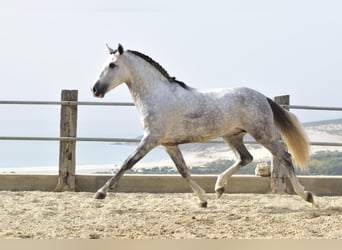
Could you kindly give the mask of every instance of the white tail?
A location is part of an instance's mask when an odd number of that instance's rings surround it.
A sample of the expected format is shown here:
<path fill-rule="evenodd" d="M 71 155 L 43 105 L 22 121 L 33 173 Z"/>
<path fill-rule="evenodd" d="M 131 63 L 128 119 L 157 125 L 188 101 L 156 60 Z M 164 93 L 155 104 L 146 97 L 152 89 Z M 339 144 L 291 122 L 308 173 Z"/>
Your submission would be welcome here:
<path fill-rule="evenodd" d="M 289 151 L 293 158 L 296 165 L 302 169 L 307 170 L 310 150 L 309 149 L 309 143 L 308 138 L 301 124 L 295 115 L 289 112 L 274 102 L 270 99 L 267 99 L 272 109 L 274 117 L 274 122 L 280 133 L 283 140 L 287 146 Z"/>

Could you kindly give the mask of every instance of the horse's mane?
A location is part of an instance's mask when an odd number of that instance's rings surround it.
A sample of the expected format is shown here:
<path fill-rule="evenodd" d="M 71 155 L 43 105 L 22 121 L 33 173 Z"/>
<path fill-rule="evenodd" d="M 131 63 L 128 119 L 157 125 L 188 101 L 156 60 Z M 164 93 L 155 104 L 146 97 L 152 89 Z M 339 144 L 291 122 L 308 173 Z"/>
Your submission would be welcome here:
<path fill-rule="evenodd" d="M 190 89 L 190 87 L 188 86 L 183 82 L 176 79 L 176 77 L 171 77 L 165 69 L 157 62 L 150 57 L 140 52 L 131 50 L 127 50 L 130 52 L 139 57 L 143 59 L 150 64 L 156 68 L 164 77 L 168 79 L 170 83 L 175 83 L 179 85 L 183 88 L 186 89 Z"/>

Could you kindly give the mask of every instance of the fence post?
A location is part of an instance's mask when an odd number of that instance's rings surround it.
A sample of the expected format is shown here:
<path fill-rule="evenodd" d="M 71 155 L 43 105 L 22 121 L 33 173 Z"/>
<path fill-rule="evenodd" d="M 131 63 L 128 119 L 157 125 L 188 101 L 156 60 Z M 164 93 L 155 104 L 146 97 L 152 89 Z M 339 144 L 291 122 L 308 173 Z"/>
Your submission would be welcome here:
<path fill-rule="evenodd" d="M 287 179 L 289 175 L 287 168 L 280 164 L 280 162 L 273 156 L 271 167 L 272 168 L 271 175 L 271 189 L 273 193 L 283 193 L 288 192 L 286 182 L 287 184 Z M 290 101 L 290 96 L 288 95 L 284 95 L 282 96 L 278 96 L 274 97 L 275 104 L 276 103 L 280 105 L 287 105 L 287 107 L 284 108 L 288 110 L 289 110 L 288 105 L 289 105 Z"/>
<path fill-rule="evenodd" d="M 60 141 L 59 164 L 59 172 L 58 181 L 56 186 L 54 190 L 55 192 L 68 191 L 75 191 L 75 167 L 76 145 L 76 141 Z M 60 137 L 76 137 L 77 129 L 77 105 L 63 104 L 61 105 L 60 122 Z M 78 90 L 62 90 L 61 95 L 61 101 L 78 101 Z"/>

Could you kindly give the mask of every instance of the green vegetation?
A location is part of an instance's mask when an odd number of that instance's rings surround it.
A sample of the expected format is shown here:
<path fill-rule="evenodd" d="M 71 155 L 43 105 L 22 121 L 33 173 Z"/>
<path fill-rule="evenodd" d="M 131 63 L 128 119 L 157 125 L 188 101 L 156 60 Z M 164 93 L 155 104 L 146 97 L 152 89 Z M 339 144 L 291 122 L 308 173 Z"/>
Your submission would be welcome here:
<path fill-rule="evenodd" d="M 307 171 L 296 171 L 301 175 L 342 175 L 342 152 L 336 151 L 320 151 L 311 156 L 309 163 L 309 170 Z"/>
<path fill-rule="evenodd" d="M 231 160 L 217 160 L 215 161 L 206 163 L 204 166 L 196 166 L 191 168 L 191 173 L 196 174 L 219 174 L 228 169 L 228 167 L 232 166 L 235 162 Z M 253 162 L 238 171 L 237 174 L 254 174 L 254 170 L 257 164 L 257 162 Z"/>

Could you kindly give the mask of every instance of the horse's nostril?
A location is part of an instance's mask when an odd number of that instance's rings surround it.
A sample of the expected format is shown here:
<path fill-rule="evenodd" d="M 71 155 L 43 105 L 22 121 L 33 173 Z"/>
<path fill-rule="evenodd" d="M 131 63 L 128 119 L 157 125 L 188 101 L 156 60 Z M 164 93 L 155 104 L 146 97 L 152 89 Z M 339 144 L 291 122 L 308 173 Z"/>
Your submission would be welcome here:
<path fill-rule="evenodd" d="M 97 92 L 97 89 L 95 85 L 93 88 L 94 89 L 92 89 L 94 94 L 98 93 Z"/>
<path fill-rule="evenodd" d="M 102 84 L 98 82 L 93 86 L 93 88 L 91 89 L 93 93 L 93 96 L 101 98 L 103 98 L 106 92 L 106 88 L 104 88 L 103 84 Z"/>

